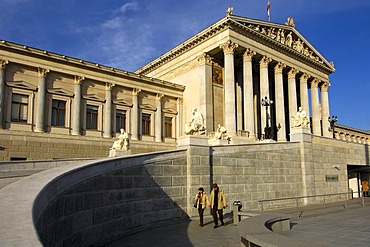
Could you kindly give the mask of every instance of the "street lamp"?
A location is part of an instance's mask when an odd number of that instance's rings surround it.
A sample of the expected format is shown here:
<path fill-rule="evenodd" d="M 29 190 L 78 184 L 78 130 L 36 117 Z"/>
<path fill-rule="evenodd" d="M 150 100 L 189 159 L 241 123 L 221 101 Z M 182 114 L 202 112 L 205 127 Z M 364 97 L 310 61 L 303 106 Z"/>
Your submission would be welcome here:
<path fill-rule="evenodd" d="M 261 100 L 261 105 L 265 107 L 266 109 L 266 125 L 264 130 L 265 132 L 265 139 L 272 139 L 272 129 L 269 125 L 268 116 L 268 107 L 272 105 L 273 103 L 273 101 L 267 98 L 267 96 Z"/>
<path fill-rule="evenodd" d="M 333 115 L 332 117 L 328 117 L 328 121 L 330 122 L 330 126 L 329 131 L 332 131 L 333 133 L 333 138 L 335 138 L 335 134 L 334 127 L 335 129 L 335 124 L 338 120 L 338 117 Z"/>

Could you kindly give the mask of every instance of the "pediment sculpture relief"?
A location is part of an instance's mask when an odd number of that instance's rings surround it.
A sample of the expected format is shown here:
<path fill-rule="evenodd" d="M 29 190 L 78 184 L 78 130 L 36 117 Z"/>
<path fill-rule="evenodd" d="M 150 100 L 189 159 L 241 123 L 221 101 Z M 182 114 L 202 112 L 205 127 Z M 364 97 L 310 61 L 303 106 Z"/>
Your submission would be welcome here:
<path fill-rule="evenodd" d="M 284 45 L 289 47 L 311 59 L 322 64 L 323 64 L 323 61 L 318 57 L 320 56 L 315 55 L 313 51 L 309 49 L 309 48 L 300 38 L 296 37 L 295 36 L 293 32 L 289 30 L 285 30 L 281 28 L 268 27 L 268 26 L 255 25 L 249 24 L 248 27 L 262 34 L 267 36 L 272 39 L 277 41 Z M 287 22 L 285 23 L 289 26 L 291 26 L 295 27 L 294 21 L 292 17 L 289 17 Z"/>

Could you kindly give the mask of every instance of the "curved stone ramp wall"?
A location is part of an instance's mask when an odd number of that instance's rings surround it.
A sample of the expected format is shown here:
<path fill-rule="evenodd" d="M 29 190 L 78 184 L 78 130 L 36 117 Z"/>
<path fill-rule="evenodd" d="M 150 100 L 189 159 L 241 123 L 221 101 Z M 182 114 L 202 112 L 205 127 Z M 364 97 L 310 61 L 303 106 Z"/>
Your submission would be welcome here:
<path fill-rule="evenodd" d="M 0 221 L 3 225 L 0 229 L 0 238 L 3 246 L 96 246 L 103 245 L 134 231 L 150 226 L 173 220 L 189 218 L 185 212 L 187 199 L 186 170 L 186 150 L 176 150 L 118 158 L 105 159 L 78 165 L 70 165 L 51 169 L 25 178 L 6 187 L 0 191 L 0 206 L 2 210 Z"/>

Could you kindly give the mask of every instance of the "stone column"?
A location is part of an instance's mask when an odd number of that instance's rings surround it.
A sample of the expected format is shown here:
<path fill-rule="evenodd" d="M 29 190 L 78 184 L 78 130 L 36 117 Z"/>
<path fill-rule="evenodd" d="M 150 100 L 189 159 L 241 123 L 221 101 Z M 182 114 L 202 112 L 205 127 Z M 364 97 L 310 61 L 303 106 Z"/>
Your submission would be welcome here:
<path fill-rule="evenodd" d="M 243 86 L 244 104 L 243 109 L 244 107 L 244 130 L 249 131 L 249 137 L 252 139 L 256 139 L 255 123 L 254 108 L 253 85 L 252 62 L 252 57 L 257 53 L 249 48 L 248 47 L 243 55 Z"/>
<path fill-rule="evenodd" d="M 319 136 L 321 136 L 321 126 L 320 122 L 321 118 L 320 107 L 318 91 L 318 85 L 320 81 L 320 80 L 315 78 L 311 83 L 311 97 L 312 117 L 312 126 L 313 134 Z"/>
<path fill-rule="evenodd" d="M 74 79 L 74 94 L 73 107 L 72 126 L 72 130 L 71 134 L 74 135 L 80 135 L 81 133 L 81 110 L 82 104 L 81 85 L 83 81 L 86 78 L 79 76 L 75 76 Z"/>
<path fill-rule="evenodd" d="M 163 128 L 162 119 L 163 119 L 162 114 L 162 98 L 165 96 L 162 94 L 158 93 L 156 96 L 156 106 L 157 108 L 155 118 L 155 141 L 158 142 L 162 142 L 162 132 Z"/>
<path fill-rule="evenodd" d="M 236 131 L 243 130 L 243 98 L 242 93 L 243 87 L 242 89 L 243 79 L 243 75 L 242 68 L 237 68 L 236 79 L 236 114 L 237 124 Z"/>
<path fill-rule="evenodd" d="M 0 60 L 0 128 L 4 128 L 4 122 L 3 118 L 5 106 L 4 104 L 5 88 L 5 70 L 6 66 L 9 62 L 6 60 Z"/>
<path fill-rule="evenodd" d="M 139 134 L 138 136 L 140 124 L 139 119 L 139 97 L 138 99 L 139 94 L 141 91 L 141 89 L 138 89 L 134 88 L 132 92 L 133 100 L 132 113 L 131 122 L 132 120 L 131 139 L 134 140 L 138 140 L 139 138 Z"/>
<path fill-rule="evenodd" d="M 176 134 L 176 138 L 180 138 L 179 137 L 184 135 L 183 126 L 184 126 L 183 119 L 183 98 L 178 98 L 177 101 L 177 119 L 176 124 L 177 124 L 176 128 L 177 132 Z"/>
<path fill-rule="evenodd" d="M 286 128 L 285 119 L 284 100 L 283 79 L 283 68 L 287 66 L 286 65 L 280 62 L 274 67 L 275 73 L 275 98 L 276 120 L 276 124 L 281 126 L 277 133 L 277 141 L 286 141 Z"/>
<path fill-rule="evenodd" d="M 268 56 L 263 56 L 263 57 L 260 61 L 260 101 L 266 97 L 271 100 L 271 98 L 269 94 L 269 86 L 268 69 L 268 65 L 272 60 L 273 59 L 266 57 Z M 264 131 L 266 123 L 266 108 L 261 105 L 261 102 L 259 102 L 259 106 L 261 110 L 261 132 L 264 133 Z M 271 114 L 268 114 L 270 117 L 271 119 Z M 271 121 L 269 121 L 270 123 L 269 125 L 271 126 Z M 271 110 L 271 106 L 270 108 L 270 112 Z"/>
<path fill-rule="evenodd" d="M 224 91 L 225 113 L 224 120 L 225 118 L 225 127 L 230 135 L 236 135 L 236 114 L 235 89 L 234 66 L 234 51 L 238 46 L 238 44 L 234 43 L 230 40 L 219 46 L 223 49 L 224 55 L 225 79 Z"/>
<path fill-rule="evenodd" d="M 329 106 L 329 102 L 328 91 L 330 84 L 329 82 L 325 82 L 325 83 L 321 85 L 321 108 L 322 120 L 323 136 L 326 137 L 331 137 L 333 136 L 331 132 L 330 131 L 329 132 L 330 124 L 328 120 L 330 115 Z"/>
<path fill-rule="evenodd" d="M 112 138 L 112 90 L 115 85 L 115 84 L 107 82 L 105 87 L 106 97 L 105 107 L 104 124 L 104 130 L 103 137 L 108 138 Z"/>
<path fill-rule="evenodd" d="M 213 131 L 213 108 L 212 101 L 213 103 L 212 90 L 212 60 L 211 56 L 206 53 L 204 53 L 197 58 L 199 64 L 200 86 L 199 84 L 200 109 L 197 109 L 204 115 L 204 124 L 207 131 Z"/>
<path fill-rule="evenodd" d="M 295 116 L 297 112 L 297 97 L 296 92 L 297 94 L 296 87 L 296 76 L 299 71 L 297 69 L 291 68 L 291 69 L 288 73 L 288 87 L 289 113 L 289 122 L 291 126 L 291 122 L 292 116 Z"/>
<path fill-rule="evenodd" d="M 308 88 L 307 81 L 310 77 L 311 76 L 303 72 L 303 74 L 300 78 L 300 101 L 301 99 L 300 106 L 301 106 L 303 110 L 307 112 L 307 117 L 309 117 L 309 105 L 308 92 Z"/>
<path fill-rule="evenodd" d="M 47 87 L 46 82 L 46 77 L 49 70 L 47 69 L 42 68 L 38 68 L 38 72 L 39 84 L 37 94 L 36 116 L 35 127 L 35 132 L 44 132 L 45 130 L 45 120 L 46 100 L 46 91 Z"/>

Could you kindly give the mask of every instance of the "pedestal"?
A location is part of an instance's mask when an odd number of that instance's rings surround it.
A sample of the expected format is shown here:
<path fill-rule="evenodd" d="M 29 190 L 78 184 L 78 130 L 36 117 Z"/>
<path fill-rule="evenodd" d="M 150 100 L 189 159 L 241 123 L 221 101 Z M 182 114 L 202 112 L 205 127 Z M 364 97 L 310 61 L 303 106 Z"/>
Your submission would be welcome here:
<path fill-rule="evenodd" d="M 208 143 L 209 138 L 208 137 L 204 135 L 205 136 L 191 135 L 186 135 L 178 138 L 178 147 L 184 146 L 195 145 L 206 146 L 210 145 Z"/>
<path fill-rule="evenodd" d="M 312 136 L 309 128 L 304 128 L 298 127 L 300 128 L 291 128 L 290 135 L 290 140 L 291 142 L 298 141 L 311 142 L 312 140 Z"/>
<path fill-rule="evenodd" d="M 119 157 L 131 155 L 131 150 L 123 150 L 115 149 L 111 149 L 109 153 L 109 157 Z"/>

